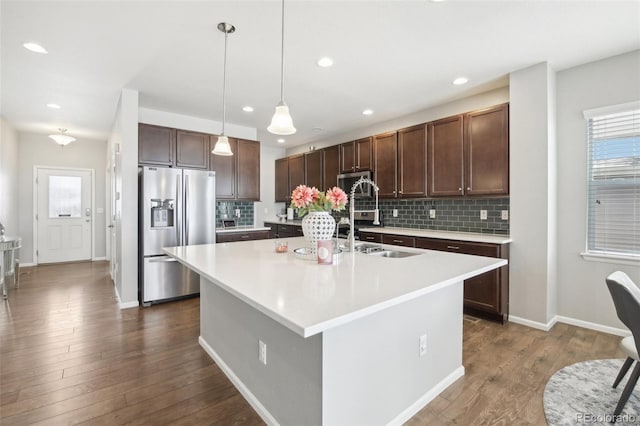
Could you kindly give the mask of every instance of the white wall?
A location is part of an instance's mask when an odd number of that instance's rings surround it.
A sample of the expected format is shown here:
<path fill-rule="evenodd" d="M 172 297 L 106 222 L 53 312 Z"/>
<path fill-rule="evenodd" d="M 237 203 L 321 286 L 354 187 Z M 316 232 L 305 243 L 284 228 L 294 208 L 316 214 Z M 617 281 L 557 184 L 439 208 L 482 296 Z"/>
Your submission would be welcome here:
<path fill-rule="evenodd" d="M 19 236 L 18 182 L 18 178 L 17 174 L 18 166 L 18 134 L 10 123 L 0 116 L 0 223 L 4 224 L 6 236 Z"/>
<path fill-rule="evenodd" d="M 285 207 L 285 203 L 275 203 L 275 160 L 285 156 L 285 149 L 280 147 L 271 147 L 261 143 L 260 154 L 261 161 L 260 170 L 260 190 L 261 202 L 254 202 L 254 224 L 257 226 L 263 226 L 264 220 L 273 220 L 277 219 L 277 214 Z"/>
<path fill-rule="evenodd" d="M 94 235 L 95 258 L 102 258 L 106 256 L 105 241 L 105 178 L 104 169 L 106 161 L 105 156 L 105 141 L 84 139 L 80 138 L 63 148 L 57 144 L 46 135 L 26 132 L 19 134 L 17 171 L 19 199 L 18 203 L 19 219 L 19 233 L 22 238 L 21 263 L 35 263 L 33 256 L 34 240 L 33 227 L 35 214 L 33 202 L 34 176 L 34 166 L 64 167 L 94 169 L 95 187 L 94 197 L 95 201 L 94 222 Z M 98 213 L 98 209 L 102 209 L 102 213 Z"/>
<path fill-rule="evenodd" d="M 563 316 L 613 327 L 622 327 L 616 316 L 604 279 L 611 272 L 622 269 L 640 286 L 640 265 L 635 266 L 585 261 L 580 256 L 586 245 L 586 211 L 587 199 L 586 176 L 587 145 L 586 124 L 582 114 L 584 110 L 640 100 L 640 49 L 630 53 L 586 64 L 559 72 L 557 76 L 557 124 L 558 146 L 558 211 L 558 270 L 559 276 L 558 313 Z"/>

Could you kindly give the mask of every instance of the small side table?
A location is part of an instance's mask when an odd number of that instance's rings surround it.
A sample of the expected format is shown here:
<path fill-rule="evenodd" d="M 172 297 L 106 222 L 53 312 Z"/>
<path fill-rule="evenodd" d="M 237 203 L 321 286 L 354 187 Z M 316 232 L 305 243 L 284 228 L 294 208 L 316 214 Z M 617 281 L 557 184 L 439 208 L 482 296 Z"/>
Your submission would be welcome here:
<path fill-rule="evenodd" d="M 8 299 L 6 277 L 12 274 L 14 275 L 14 283 L 15 287 L 18 287 L 19 279 L 17 275 L 19 272 L 15 265 L 16 263 L 15 252 L 21 248 L 21 238 L 17 237 L 4 237 L 0 239 L 0 285 L 2 288 L 2 294 L 4 299 Z"/>

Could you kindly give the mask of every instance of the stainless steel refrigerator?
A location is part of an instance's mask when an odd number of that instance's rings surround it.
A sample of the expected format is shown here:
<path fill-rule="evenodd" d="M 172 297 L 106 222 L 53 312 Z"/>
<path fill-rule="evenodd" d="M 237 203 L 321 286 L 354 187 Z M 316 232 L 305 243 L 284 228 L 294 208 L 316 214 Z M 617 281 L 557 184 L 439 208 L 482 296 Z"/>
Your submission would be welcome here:
<path fill-rule="evenodd" d="M 161 167 L 145 167 L 139 171 L 139 299 L 143 306 L 153 303 L 190 295 L 199 294 L 199 275 L 163 253 L 162 247 L 215 243 L 216 204 L 215 199 L 215 172 Z"/>

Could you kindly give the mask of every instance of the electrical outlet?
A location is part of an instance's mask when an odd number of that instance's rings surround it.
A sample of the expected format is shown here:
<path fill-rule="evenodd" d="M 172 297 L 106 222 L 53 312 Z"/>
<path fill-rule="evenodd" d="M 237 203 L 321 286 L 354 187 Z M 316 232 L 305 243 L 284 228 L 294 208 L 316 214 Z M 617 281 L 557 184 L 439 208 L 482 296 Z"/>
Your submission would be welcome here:
<path fill-rule="evenodd" d="M 421 357 L 425 355 L 426 355 L 427 351 L 427 336 L 428 335 L 424 334 L 419 337 L 419 356 Z"/>
<path fill-rule="evenodd" d="M 235 216 L 239 218 L 241 216 L 240 211 L 240 209 L 235 209 Z"/>
<path fill-rule="evenodd" d="M 507 210 L 502 210 L 501 213 L 501 219 L 504 220 L 509 220 L 509 211 Z"/>
<path fill-rule="evenodd" d="M 393 209 L 392 212 L 392 216 L 394 217 L 398 217 L 398 209 Z"/>
<path fill-rule="evenodd" d="M 487 210 L 480 210 L 480 219 L 483 220 L 487 220 Z"/>
<path fill-rule="evenodd" d="M 429 212 L 429 218 L 431 219 L 435 219 L 436 217 L 436 210 L 434 209 L 430 209 Z"/>
<path fill-rule="evenodd" d="M 259 352 L 258 356 L 259 362 L 263 363 L 265 366 L 267 363 L 267 346 L 263 341 L 259 340 Z"/>

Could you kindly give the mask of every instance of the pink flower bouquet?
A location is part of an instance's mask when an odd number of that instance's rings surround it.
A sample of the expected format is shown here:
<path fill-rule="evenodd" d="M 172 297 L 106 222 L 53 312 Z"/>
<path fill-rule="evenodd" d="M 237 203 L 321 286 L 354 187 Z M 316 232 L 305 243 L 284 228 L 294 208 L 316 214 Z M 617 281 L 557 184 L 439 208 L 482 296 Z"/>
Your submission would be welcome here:
<path fill-rule="evenodd" d="M 328 189 L 325 193 L 319 192 L 317 188 L 304 185 L 299 185 L 293 191 L 291 197 L 291 202 L 290 207 L 296 209 L 298 216 L 301 217 L 305 215 L 309 212 L 332 211 L 340 211 L 344 209 L 348 201 L 346 193 L 342 189 L 335 187 Z"/>

